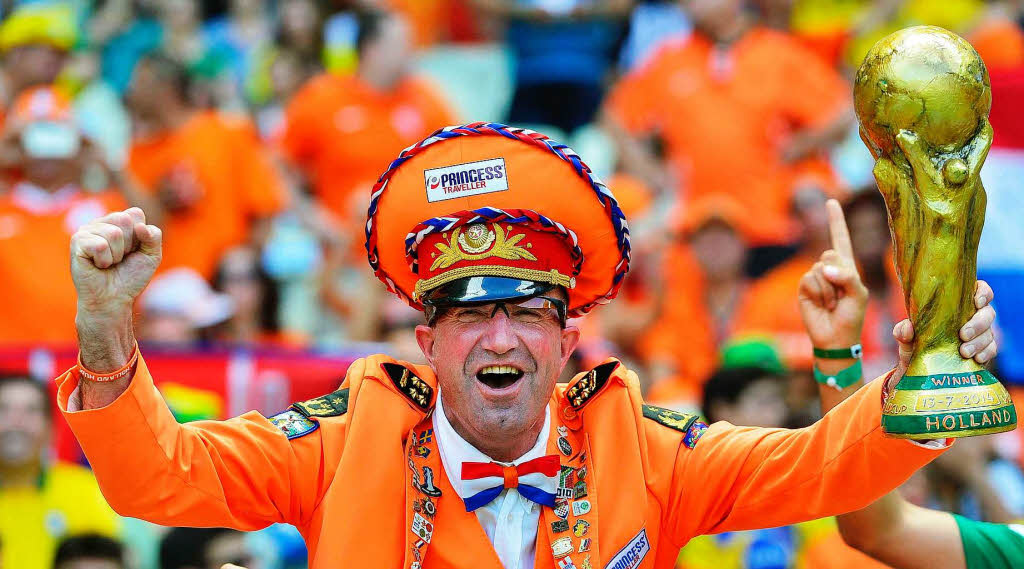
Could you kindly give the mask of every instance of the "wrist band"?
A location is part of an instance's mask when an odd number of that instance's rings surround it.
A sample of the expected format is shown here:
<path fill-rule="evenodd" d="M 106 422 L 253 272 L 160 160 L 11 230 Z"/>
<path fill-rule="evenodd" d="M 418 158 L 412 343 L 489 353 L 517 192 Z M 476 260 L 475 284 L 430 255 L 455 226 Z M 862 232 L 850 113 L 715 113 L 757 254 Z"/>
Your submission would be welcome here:
<path fill-rule="evenodd" d="M 124 366 L 112 372 L 106 373 L 99 373 L 90 371 L 85 368 L 81 360 L 81 353 L 79 353 L 77 364 L 78 371 L 81 378 L 95 382 L 108 382 L 117 380 L 129 375 L 133 370 L 139 357 L 139 352 L 138 343 L 136 342 L 132 355 Z"/>
<path fill-rule="evenodd" d="M 854 364 L 834 374 L 823 374 L 815 364 L 813 371 L 815 381 L 822 385 L 826 385 L 840 391 L 862 380 L 863 375 L 862 366 L 862 362 L 858 359 Z"/>
<path fill-rule="evenodd" d="M 825 359 L 860 359 L 862 356 L 862 348 L 861 344 L 856 344 L 848 348 L 832 349 L 827 349 L 813 348 L 813 353 L 814 357 Z"/>

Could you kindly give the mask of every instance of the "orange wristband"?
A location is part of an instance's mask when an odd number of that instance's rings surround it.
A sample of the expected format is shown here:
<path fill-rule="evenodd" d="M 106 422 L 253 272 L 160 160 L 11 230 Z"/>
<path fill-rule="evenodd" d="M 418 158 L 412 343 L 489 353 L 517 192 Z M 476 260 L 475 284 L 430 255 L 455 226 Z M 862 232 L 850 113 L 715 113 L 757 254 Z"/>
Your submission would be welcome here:
<path fill-rule="evenodd" d="M 80 352 L 77 361 L 77 366 L 80 377 L 93 382 L 108 382 L 117 380 L 127 376 L 132 373 L 139 358 L 139 351 L 138 344 L 136 341 L 132 356 L 127 363 L 119 369 L 109 373 L 98 373 L 87 370 L 82 363 Z"/>

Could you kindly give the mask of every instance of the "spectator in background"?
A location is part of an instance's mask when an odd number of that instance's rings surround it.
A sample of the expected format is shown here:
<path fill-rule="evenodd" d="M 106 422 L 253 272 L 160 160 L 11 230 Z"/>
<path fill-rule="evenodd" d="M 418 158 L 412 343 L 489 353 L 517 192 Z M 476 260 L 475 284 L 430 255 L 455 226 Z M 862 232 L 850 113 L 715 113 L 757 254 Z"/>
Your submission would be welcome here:
<path fill-rule="evenodd" d="M 816 263 L 823 252 L 830 247 L 828 221 L 825 205 L 827 197 L 822 189 L 813 185 L 806 185 L 795 190 L 792 197 L 791 210 L 799 228 L 799 249 L 790 259 L 762 276 L 753 284 L 736 316 L 735 329 L 738 333 L 765 334 L 774 339 L 787 366 L 794 369 L 807 370 L 811 367 L 811 346 L 800 315 L 799 306 L 794 294 L 804 273 Z"/>
<path fill-rule="evenodd" d="M 102 535 L 88 534 L 66 538 L 58 546 L 53 565 L 53 569 L 128 569 L 125 561 L 124 548 L 118 541 Z"/>
<path fill-rule="evenodd" d="M 784 33 L 760 27 L 745 10 L 742 0 L 685 0 L 683 4 L 694 21 L 695 32 L 684 40 L 666 43 L 647 63 L 631 72 L 614 88 L 606 104 L 605 124 L 618 144 L 627 169 L 660 190 L 676 191 L 687 201 L 718 193 L 729 195 L 741 204 L 745 212 L 741 228 L 745 238 L 754 246 L 786 243 L 792 239 L 788 218 L 791 190 L 799 179 L 811 176 L 824 183 L 831 183 L 831 171 L 821 153 L 843 137 L 852 120 L 848 84 L 819 58 Z M 637 137 L 656 134 L 665 142 L 668 165 L 663 165 Z"/>
<path fill-rule="evenodd" d="M 73 343 L 76 338 L 74 327 L 49 318 L 72 318 L 76 311 L 76 295 L 64 260 L 71 235 L 82 225 L 111 211 L 122 209 L 125 201 L 117 191 L 90 192 L 85 189 L 83 180 L 89 167 L 103 169 L 104 160 L 93 144 L 85 137 L 72 117 L 69 101 L 50 87 L 38 87 L 23 93 L 12 105 L 0 144 L 0 153 L 10 158 L 9 174 L 14 183 L 10 191 L 0 195 L 0 288 L 5 297 L 18 300 L 5 305 L 0 323 L 0 345 L 25 345 L 39 343 Z M 126 196 L 138 197 L 139 193 L 127 177 L 114 174 L 113 182 L 123 188 Z M 34 261 L 25 264 L 26 255 Z"/>
<path fill-rule="evenodd" d="M 77 39 L 77 31 L 70 6 L 63 4 L 30 4 L 20 6 L 0 23 L 0 54 L 2 54 L 4 91 L 9 103 L 25 90 L 37 86 L 53 84 L 64 65 L 69 51 Z"/>
<path fill-rule="evenodd" d="M 223 60 L 234 82 L 241 87 L 252 72 L 255 61 L 255 57 L 259 50 L 271 42 L 273 38 L 272 16 L 264 0 L 229 0 L 227 14 L 204 23 L 202 34 L 207 49 Z"/>
<path fill-rule="evenodd" d="M 506 41 L 515 57 L 515 88 L 508 116 L 508 123 L 519 125 L 553 125 L 569 135 L 592 121 L 603 100 L 605 80 L 616 59 L 618 47 L 633 0 L 473 0 L 484 13 L 497 17 L 506 23 Z"/>
<path fill-rule="evenodd" d="M 864 375 L 868 377 L 877 377 L 886 371 L 896 359 L 898 346 L 891 333 L 894 325 L 907 317 L 902 290 L 895 273 L 892 256 L 890 232 L 888 226 L 886 205 L 880 193 L 873 189 L 856 194 L 844 203 L 844 211 L 848 224 L 858 270 L 869 293 L 862 338 Z"/>
<path fill-rule="evenodd" d="M 223 257 L 213 278 L 213 289 L 230 299 L 233 309 L 231 316 L 214 330 L 214 336 L 217 341 L 233 344 L 295 346 L 304 343 L 301 338 L 287 336 L 281 329 L 279 315 L 280 297 L 277 285 L 263 268 L 257 251 L 250 247 L 238 247 L 228 251 Z"/>
<path fill-rule="evenodd" d="M 165 536 L 160 547 L 160 569 L 220 569 L 223 564 L 229 563 L 251 569 L 259 569 L 259 565 L 247 546 L 244 533 L 226 528 L 173 528 Z"/>
<path fill-rule="evenodd" d="M 150 55 L 140 60 L 132 80 L 127 100 L 135 122 L 136 137 L 130 149 L 128 167 L 156 203 L 144 208 L 148 219 L 174 237 L 174 244 L 164 248 L 161 268 L 190 267 L 207 279 L 211 278 L 221 257 L 229 248 L 248 243 L 260 248 L 266 237 L 271 217 L 285 208 L 287 198 L 284 183 L 250 123 L 224 117 L 216 112 L 195 110 L 187 102 L 188 78 L 181 64 L 161 55 Z"/>
<path fill-rule="evenodd" d="M 726 196 L 708 196 L 689 206 L 681 224 L 680 239 L 669 248 L 664 265 L 666 297 L 674 300 L 665 305 L 658 320 L 642 339 L 642 348 L 656 382 L 649 395 L 656 401 L 672 402 L 700 397 L 701 385 L 718 364 L 719 349 L 732 334 L 738 309 L 748 296 L 749 282 L 744 272 L 748 256 L 745 242 L 739 228 L 745 215 L 740 205 Z"/>
<path fill-rule="evenodd" d="M 142 311 L 139 332 L 139 340 L 177 347 L 195 347 L 202 341 L 209 339 L 207 332 L 211 327 L 224 322 L 230 318 L 236 309 L 232 296 L 214 292 L 203 278 L 193 270 L 185 267 L 179 267 L 164 272 L 156 277 L 143 294 L 140 303 Z"/>
<path fill-rule="evenodd" d="M 3 567 L 20 569 L 50 569 L 59 540 L 66 536 L 94 532 L 110 536 L 118 529 L 116 516 L 104 500 L 90 471 L 80 466 L 61 462 L 51 463 L 46 459 L 52 433 L 52 405 L 47 385 L 24 376 L 0 377 L 0 539 L 3 543 Z"/>
<path fill-rule="evenodd" d="M 358 232 L 369 200 L 369 191 L 383 169 L 403 148 L 424 138 L 437 129 L 455 122 L 454 117 L 439 94 L 424 81 L 411 75 L 408 69 L 412 56 L 409 26 L 403 18 L 393 13 L 376 12 L 360 15 L 357 45 L 359 64 L 355 75 L 323 74 L 311 80 L 293 98 L 286 111 L 286 125 L 282 145 L 286 154 L 310 183 L 317 198 L 341 221 L 359 215 L 359 225 L 345 227 L 346 231 Z"/>

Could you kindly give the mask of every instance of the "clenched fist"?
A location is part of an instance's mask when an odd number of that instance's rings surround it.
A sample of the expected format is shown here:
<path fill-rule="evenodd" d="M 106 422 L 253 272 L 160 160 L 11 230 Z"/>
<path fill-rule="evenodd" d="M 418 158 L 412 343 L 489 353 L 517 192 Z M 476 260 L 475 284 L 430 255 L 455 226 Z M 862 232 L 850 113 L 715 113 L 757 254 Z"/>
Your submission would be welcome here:
<path fill-rule="evenodd" d="M 104 373 L 118 369 L 129 361 L 135 347 L 132 314 L 133 303 L 151 279 L 161 259 L 161 230 L 145 223 L 145 214 L 141 209 L 133 207 L 125 211 L 108 214 L 80 228 L 71 238 L 71 273 L 78 295 L 78 308 L 76 323 L 82 365 L 93 372 Z M 81 396 L 84 409 L 103 406 L 114 400 L 126 387 L 130 377 L 107 383 L 83 382 Z"/>
<path fill-rule="evenodd" d="M 132 302 L 145 288 L 159 264 L 161 256 L 161 230 L 155 226 L 146 224 L 145 215 L 141 209 L 134 207 L 127 210 L 106 215 L 80 228 L 71 238 L 71 270 L 74 283 L 78 293 L 78 302 L 80 317 L 85 313 L 91 316 L 113 315 L 131 310 Z"/>

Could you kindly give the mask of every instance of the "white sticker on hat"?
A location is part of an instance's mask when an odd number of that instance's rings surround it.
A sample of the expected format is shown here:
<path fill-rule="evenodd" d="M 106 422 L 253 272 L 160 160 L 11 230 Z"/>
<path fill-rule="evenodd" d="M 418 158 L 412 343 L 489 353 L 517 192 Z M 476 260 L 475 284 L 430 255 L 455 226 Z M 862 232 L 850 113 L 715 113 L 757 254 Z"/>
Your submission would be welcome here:
<path fill-rule="evenodd" d="M 425 184 L 428 202 L 435 202 L 508 190 L 507 169 L 503 158 L 492 159 L 437 168 L 424 171 Z"/>

